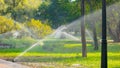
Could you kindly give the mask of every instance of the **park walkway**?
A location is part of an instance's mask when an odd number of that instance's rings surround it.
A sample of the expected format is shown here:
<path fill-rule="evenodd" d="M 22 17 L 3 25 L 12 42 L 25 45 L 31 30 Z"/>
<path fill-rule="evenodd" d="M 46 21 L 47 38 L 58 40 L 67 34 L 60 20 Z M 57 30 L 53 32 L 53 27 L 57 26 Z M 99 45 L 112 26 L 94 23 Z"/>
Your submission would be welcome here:
<path fill-rule="evenodd" d="M 7 61 L 0 59 L 0 68 L 29 68 L 29 67 L 19 64 L 8 61 Z"/>

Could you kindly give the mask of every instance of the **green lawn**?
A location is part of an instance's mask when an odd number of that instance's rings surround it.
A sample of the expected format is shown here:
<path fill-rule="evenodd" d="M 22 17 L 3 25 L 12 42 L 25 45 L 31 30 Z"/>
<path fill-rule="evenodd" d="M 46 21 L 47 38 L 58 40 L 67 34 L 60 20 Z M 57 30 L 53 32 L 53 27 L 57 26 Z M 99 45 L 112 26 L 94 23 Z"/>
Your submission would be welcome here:
<path fill-rule="evenodd" d="M 85 58 L 81 57 L 81 46 L 80 42 L 72 41 L 68 41 L 68 40 L 66 41 L 45 41 L 43 46 L 39 46 L 39 45 L 33 48 L 22 56 L 23 57 L 19 57 L 19 61 L 33 62 L 44 63 L 42 62 L 47 63 L 53 63 L 62 64 L 63 66 L 66 65 L 79 64 L 83 67 L 88 68 L 100 68 L 101 55 L 100 51 L 101 52 L 100 47 L 98 51 L 94 51 L 93 48 L 92 43 L 88 43 L 87 46 L 87 50 L 88 54 L 87 58 Z M 120 68 L 120 44 L 118 43 L 109 43 L 108 46 L 108 64 L 109 68 Z M 25 48 L 21 48 L 5 49 L 0 49 L 0 57 L 5 59 L 9 59 L 14 58 L 17 56 L 23 51 L 29 47 L 23 47 Z"/>

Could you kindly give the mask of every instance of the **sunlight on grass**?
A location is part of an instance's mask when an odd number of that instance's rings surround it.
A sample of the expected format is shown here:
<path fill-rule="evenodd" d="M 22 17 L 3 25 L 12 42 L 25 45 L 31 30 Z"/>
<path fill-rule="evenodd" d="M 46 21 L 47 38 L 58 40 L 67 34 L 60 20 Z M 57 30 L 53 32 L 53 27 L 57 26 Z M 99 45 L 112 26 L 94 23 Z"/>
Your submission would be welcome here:
<path fill-rule="evenodd" d="M 19 61 L 30 62 L 47 63 L 52 63 L 57 64 L 61 66 L 69 65 L 70 66 L 74 64 L 80 64 L 81 68 L 86 68 L 84 67 L 91 68 L 100 68 L 101 62 L 100 63 L 101 59 L 101 46 L 98 51 L 94 51 L 93 48 L 92 44 L 90 43 L 87 44 L 87 58 L 83 58 L 81 53 L 82 51 L 82 46 L 80 42 L 73 41 L 69 40 L 63 41 L 62 39 L 61 41 L 57 40 L 53 41 L 54 40 L 48 41 L 49 40 L 45 41 L 44 42 L 44 46 L 37 46 L 31 49 L 31 50 L 27 52 L 23 55 L 18 58 Z M 120 68 L 120 62 L 119 62 L 120 60 L 119 55 L 120 57 L 120 52 L 119 48 L 120 48 L 119 44 L 115 43 L 110 44 L 112 43 L 108 44 L 108 64 L 109 68 Z M 14 59 L 16 57 L 26 49 L 28 47 L 23 47 L 25 48 L 18 48 L 4 49 L 0 49 L 0 58 L 7 59 Z M 29 44 L 33 44 L 31 43 L 31 39 L 28 43 L 26 39 L 26 41 L 20 40 L 16 39 L 18 40 L 11 39 L 11 44 L 14 44 L 14 41 L 17 42 L 15 41 L 20 42 L 15 45 L 18 46 L 25 44 L 29 46 Z M 9 42 L 7 41 L 3 41 L 9 43 L 10 41 Z M 21 42 L 23 43 L 20 43 Z"/>
<path fill-rule="evenodd" d="M 71 48 L 75 47 L 82 46 L 82 44 L 65 44 L 64 47 L 67 48 Z M 91 46 L 91 44 L 87 44 L 87 46 Z"/>

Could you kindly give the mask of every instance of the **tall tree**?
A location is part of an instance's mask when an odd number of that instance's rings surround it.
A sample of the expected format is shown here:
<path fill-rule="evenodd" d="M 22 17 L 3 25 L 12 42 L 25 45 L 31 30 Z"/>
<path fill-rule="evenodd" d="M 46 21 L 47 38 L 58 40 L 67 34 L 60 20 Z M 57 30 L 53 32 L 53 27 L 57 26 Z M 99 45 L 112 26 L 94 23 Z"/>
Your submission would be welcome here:
<path fill-rule="evenodd" d="M 86 42 L 85 33 L 85 17 L 84 16 L 85 12 L 84 14 L 85 10 L 85 1 L 83 0 L 81 0 L 81 15 L 83 18 L 81 21 L 81 35 L 82 47 L 82 57 L 87 57 Z"/>
<path fill-rule="evenodd" d="M 79 16 L 80 18 L 80 12 L 79 14 L 80 9 L 79 6 L 77 2 L 71 2 L 68 0 L 52 0 L 49 2 L 49 6 L 47 2 L 47 5 L 44 1 L 43 3 L 40 7 L 38 11 L 36 13 L 39 13 L 37 14 L 36 15 L 38 20 L 39 19 L 43 19 L 43 20 L 47 19 L 52 22 L 51 25 L 53 28 L 56 28 L 61 25 L 64 24 L 68 23 L 78 18 Z M 39 15 L 40 12 L 42 14 Z"/>
<path fill-rule="evenodd" d="M 93 36 L 94 46 L 94 50 L 98 50 L 98 42 L 96 30 L 95 23 L 93 22 L 89 22 L 91 23 L 92 33 L 93 31 Z M 88 0 L 88 2 L 90 6 L 90 11 L 92 14 L 93 10 L 93 7 L 91 3 L 93 1 Z"/>
<path fill-rule="evenodd" d="M 3 4 L 5 4 L 6 8 L 4 8 L 1 12 L 2 15 L 5 15 L 10 14 L 13 19 L 20 22 L 23 22 L 29 19 L 29 21 L 32 17 L 33 18 L 35 11 L 36 9 L 37 11 L 37 8 L 41 5 L 42 1 L 40 0 L 3 0 Z M 35 3 L 32 5 L 30 4 Z"/>

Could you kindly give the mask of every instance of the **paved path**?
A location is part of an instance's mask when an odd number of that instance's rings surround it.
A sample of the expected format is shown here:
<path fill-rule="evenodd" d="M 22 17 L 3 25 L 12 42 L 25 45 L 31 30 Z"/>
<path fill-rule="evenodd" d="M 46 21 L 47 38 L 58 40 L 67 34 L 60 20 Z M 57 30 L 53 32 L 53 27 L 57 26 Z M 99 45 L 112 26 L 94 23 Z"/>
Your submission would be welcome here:
<path fill-rule="evenodd" d="M 29 67 L 19 64 L 8 61 L 7 61 L 0 59 L 0 68 L 29 68 Z"/>

